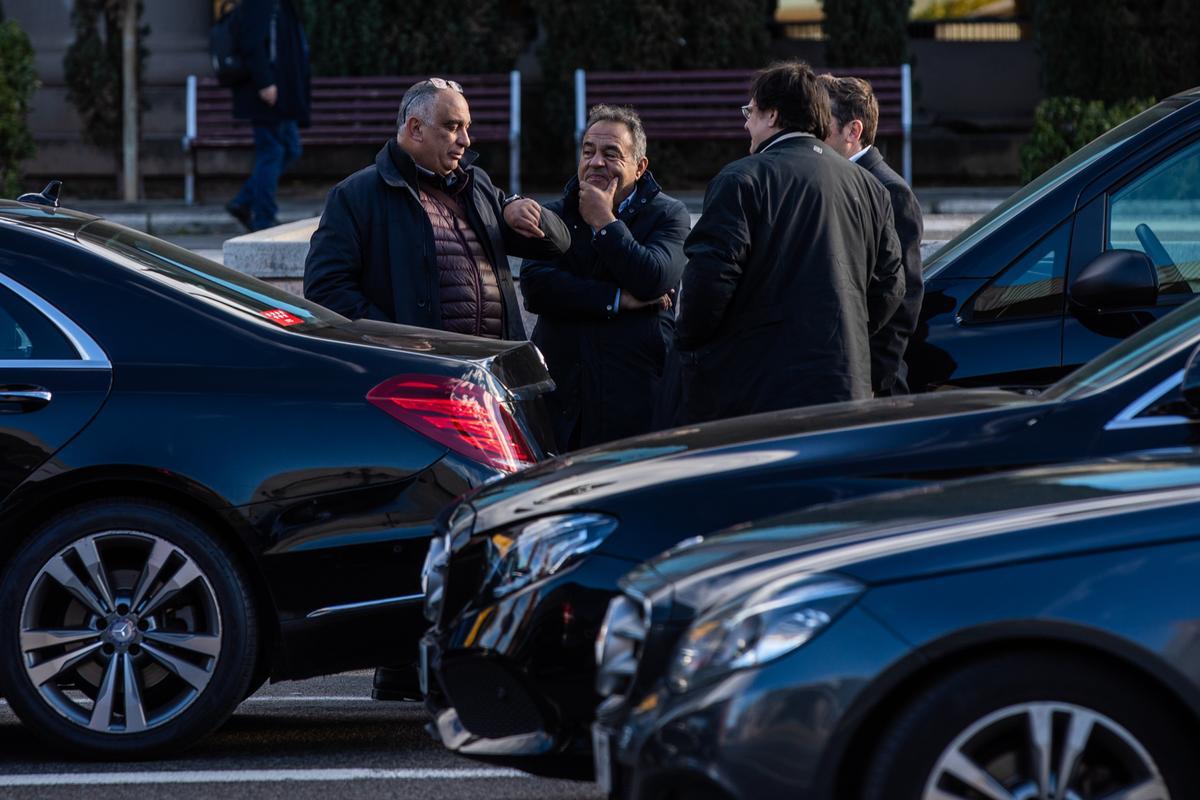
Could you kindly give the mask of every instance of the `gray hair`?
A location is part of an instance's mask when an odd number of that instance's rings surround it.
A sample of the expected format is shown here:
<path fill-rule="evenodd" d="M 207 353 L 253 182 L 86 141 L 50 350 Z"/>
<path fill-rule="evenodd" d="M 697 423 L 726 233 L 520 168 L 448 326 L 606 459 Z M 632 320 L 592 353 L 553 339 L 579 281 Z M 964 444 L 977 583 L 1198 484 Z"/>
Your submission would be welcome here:
<path fill-rule="evenodd" d="M 630 106 L 617 106 L 601 104 L 592 107 L 586 123 L 585 134 L 594 125 L 601 122 L 612 122 L 624 124 L 629 130 L 633 143 L 633 161 L 639 162 L 646 157 L 647 141 L 643 125 L 639 115 Z"/>
<path fill-rule="evenodd" d="M 397 119 L 397 134 L 403 129 L 408 120 L 415 117 L 428 124 L 433 124 L 432 117 L 438 93 L 447 90 L 454 90 L 463 93 L 461 86 L 457 82 L 436 78 L 430 78 L 415 83 L 404 93 L 400 106 Z"/>

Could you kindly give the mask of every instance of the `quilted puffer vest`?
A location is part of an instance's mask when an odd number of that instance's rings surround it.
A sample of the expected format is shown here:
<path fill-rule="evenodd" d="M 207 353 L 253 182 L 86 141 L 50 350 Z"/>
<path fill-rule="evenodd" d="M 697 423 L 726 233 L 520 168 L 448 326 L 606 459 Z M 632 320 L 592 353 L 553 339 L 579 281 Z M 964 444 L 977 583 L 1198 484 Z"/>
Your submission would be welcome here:
<path fill-rule="evenodd" d="M 419 183 L 421 203 L 432 225 L 439 277 L 441 314 L 444 330 L 499 339 L 503 332 L 503 305 L 496 274 L 476 233 L 469 223 L 464 206 L 457 194 L 451 194 L 423 178 Z M 459 187 L 465 188 L 465 181 Z"/>

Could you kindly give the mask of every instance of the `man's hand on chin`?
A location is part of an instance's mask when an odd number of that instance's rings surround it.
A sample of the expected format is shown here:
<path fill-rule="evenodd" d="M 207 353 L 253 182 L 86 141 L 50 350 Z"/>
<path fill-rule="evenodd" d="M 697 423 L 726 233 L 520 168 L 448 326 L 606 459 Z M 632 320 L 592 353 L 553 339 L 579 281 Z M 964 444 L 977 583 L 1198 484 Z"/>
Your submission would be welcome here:
<path fill-rule="evenodd" d="M 535 201 L 528 198 L 522 198 L 509 203 L 503 210 L 503 215 L 505 222 L 512 230 L 521 235 L 530 238 L 545 238 L 545 234 L 540 228 L 541 206 Z"/>
<path fill-rule="evenodd" d="M 584 221 L 594 230 L 598 230 L 616 220 L 613 210 L 615 203 L 615 195 L 618 181 L 613 177 L 604 188 L 598 187 L 586 180 L 580 184 L 579 199 L 579 212 Z"/>

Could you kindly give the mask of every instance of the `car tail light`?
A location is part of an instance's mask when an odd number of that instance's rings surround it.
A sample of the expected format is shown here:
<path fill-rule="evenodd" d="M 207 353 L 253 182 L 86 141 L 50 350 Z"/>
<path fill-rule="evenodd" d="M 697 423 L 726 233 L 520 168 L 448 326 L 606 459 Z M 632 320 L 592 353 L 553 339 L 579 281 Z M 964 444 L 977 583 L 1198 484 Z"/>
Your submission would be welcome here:
<path fill-rule="evenodd" d="M 447 376 L 411 374 L 391 378 L 373 388 L 367 395 L 367 400 L 401 422 L 455 452 L 482 463 L 507 472 L 514 472 L 537 461 L 532 451 L 512 416 L 496 396 L 481 385 L 464 379 Z"/>

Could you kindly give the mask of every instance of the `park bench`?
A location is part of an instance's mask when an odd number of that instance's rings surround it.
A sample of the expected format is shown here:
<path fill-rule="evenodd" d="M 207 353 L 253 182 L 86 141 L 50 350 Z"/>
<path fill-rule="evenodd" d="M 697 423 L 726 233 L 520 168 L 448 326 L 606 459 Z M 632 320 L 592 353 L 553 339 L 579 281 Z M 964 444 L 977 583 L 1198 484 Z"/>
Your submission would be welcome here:
<path fill-rule="evenodd" d="M 627 105 L 633 107 L 642 118 L 648 139 L 652 142 L 690 140 L 743 139 L 747 137 L 739 107 L 747 102 L 754 72 L 746 70 L 614 72 L 590 72 L 580 69 L 575 72 L 575 140 L 578 148 L 585 128 L 588 108 L 597 104 Z M 863 78 L 870 82 L 881 107 L 877 136 L 896 136 L 902 140 L 902 175 L 911 184 L 911 141 L 912 99 L 910 66 L 906 64 L 893 68 L 818 68 L 816 71 Z"/>
<path fill-rule="evenodd" d="M 311 126 L 301 131 L 303 149 L 366 144 L 380 144 L 396 134 L 396 118 L 404 91 L 425 76 L 370 76 L 366 77 L 318 78 L 312 79 Z M 185 183 L 185 201 L 190 204 L 195 201 L 197 151 L 204 149 L 253 147 L 252 129 L 248 121 L 233 119 L 231 90 L 220 86 L 213 77 L 188 76 L 186 87 L 186 132 L 182 142 L 186 162 Z M 448 76 L 462 85 L 470 104 L 472 119 L 470 134 L 473 141 L 508 143 L 510 187 L 513 194 L 520 190 L 520 165 L 521 101 L 520 72 Z"/>

